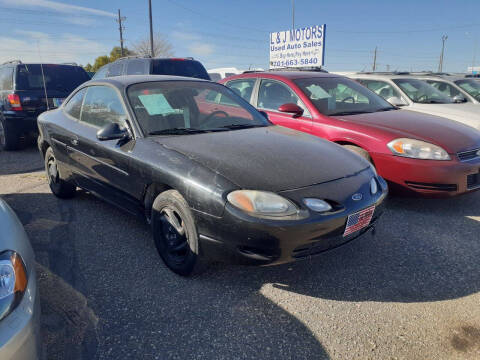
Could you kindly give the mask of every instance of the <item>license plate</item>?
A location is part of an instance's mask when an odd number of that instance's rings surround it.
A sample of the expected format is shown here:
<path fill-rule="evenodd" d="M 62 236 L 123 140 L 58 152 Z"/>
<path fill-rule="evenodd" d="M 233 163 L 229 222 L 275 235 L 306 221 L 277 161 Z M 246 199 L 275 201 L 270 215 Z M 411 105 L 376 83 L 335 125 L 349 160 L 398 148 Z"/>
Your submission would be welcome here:
<path fill-rule="evenodd" d="M 355 213 L 348 216 L 346 227 L 343 236 L 345 237 L 364 228 L 369 225 L 373 216 L 375 210 L 375 206 L 372 206 Z"/>
<path fill-rule="evenodd" d="M 55 107 L 59 107 L 63 102 L 66 99 L 62 98 L 53 98 L 53 104 Z"/>

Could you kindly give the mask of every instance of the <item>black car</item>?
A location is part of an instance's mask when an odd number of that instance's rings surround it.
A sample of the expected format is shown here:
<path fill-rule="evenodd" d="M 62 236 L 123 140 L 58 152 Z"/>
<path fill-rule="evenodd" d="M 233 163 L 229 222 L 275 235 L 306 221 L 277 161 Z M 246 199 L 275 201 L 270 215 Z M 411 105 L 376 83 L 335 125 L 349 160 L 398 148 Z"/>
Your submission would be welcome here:
<path fill-rule="evenodd" d="M 208 80 L 210 80 L 210 76 L 202 64 L 198 61 L 191 58 L 154 58 L 133 56 L 129 57 L 121 58 L 111 63 L 105 65 L 98 70 L 92 78 L 95 80 L 116 76 L 129 75 L 169 75 L 191 77 Z"/>
<path fill-rule="evenodd" d="M 38 133 L 36 119 L 42 112 L 59 106 L 64 99 L 77 87 L 90 78 L 83 68 L 75 65 L 39 64 L 27 64 L 17 60 L 0 65 L 0 150 L 15 150 L 22 146 L 27 135 Z"/>
<path fill-rule="evenodd" d="M 43 113 L 39 118 L 39 148 L 45 160 L 45 167 L 51 190 L 58 197 L 69 198 L 75 195 L 76 188 L 80 187 L 134 214 L 144 216 L 151 225 L 157 249 L 168 267 L 178 274 L 189 275 L 207 258 L 246 264 L 266 265 L 306 258 L 354 239 L 368 230 L 382 212 L 382 203 L 387 191 L 387 185 L 368 162 L 337 145 L 310 135 L 273 125 L 258 111 L 229 89 L 216 83 L 188 78 L 163 76 L 126 76 L 85 83 L 72 94 L 59 109 Z"/>

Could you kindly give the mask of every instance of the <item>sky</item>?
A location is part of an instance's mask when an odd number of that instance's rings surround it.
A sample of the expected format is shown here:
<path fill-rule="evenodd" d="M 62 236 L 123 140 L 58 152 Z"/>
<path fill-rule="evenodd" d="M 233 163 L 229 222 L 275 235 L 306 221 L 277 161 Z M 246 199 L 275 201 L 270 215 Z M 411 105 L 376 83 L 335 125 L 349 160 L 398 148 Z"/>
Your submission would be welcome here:
<path fill-rule="evenodd" d="M 420 71 L 437 69 L 442 43 L 442 35 L 448 36 L 445 46 L 444 71 L 464 73 L 473 62 L 480 67 L 480 0 L 405 0 L 401 1 L 383 0 L 345 0 L 341 1 L 295 0 L 295 27 L 327 24 L 325 44 L 325 69 L 332 71 L 359 71 L 372 69 L 374 50 L 377 46 L 377 70 Z M 96 57 L 109 53 L 113 46 L 119 46 L 118 24 L 115 20 L 119 9 L 126 18 L 124 36 L 126 47 L 149 36 L 148 0 L 80 0 L 76 1 L 40 0 L 0 0 L 0 62 L 17 59 L 27 62 L 76 62 L 80 64 L 92 63 Z M 175 56 L 192 56 L 202 62 L 207 69 L 218 67 L 235 67 L 242 69 L 257 67 L 268 68 L 270 32 L 289 30 L 292 26 L 292 0 L 152 0 L 154 31 L 159 33 L 172 44 Z"/>

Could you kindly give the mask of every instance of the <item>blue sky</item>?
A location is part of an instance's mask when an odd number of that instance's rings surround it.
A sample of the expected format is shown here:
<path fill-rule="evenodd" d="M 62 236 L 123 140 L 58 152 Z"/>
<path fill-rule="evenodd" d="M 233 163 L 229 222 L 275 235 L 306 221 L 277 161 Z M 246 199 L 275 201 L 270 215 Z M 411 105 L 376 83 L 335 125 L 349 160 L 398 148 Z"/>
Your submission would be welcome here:
<path fill-rule="evenodd" d="M 480 0 L 415 0 L 392 1 L 362 0 L 325 1 L 315 0 L 295 0 L 295 22 L 298 27 L 327 23 L 325 68 L 332 71 L 371 70 L 374 50 L 378 45 L 378 69 L 385 70 L 431 70 L 437 68 L 443 33 L 448 36 L 443 70 L 454 72 L 464 71 L 472 64 L 477 41 L 476 65 L 480 65 Z M 0 0 L 0 62 L 14 58 L 26 61 L 63 62 L 72 61 L 85 64 L 110 51 L 113 46 L 118 45 L 118 24 L 114 21 L 118 7 L 126 18 L 124 35 L 127 45 L 148 36 L 148 0 L 104 0 L 55 1 L 45 0 Z M 269 32 L 291 29 L 292 23 L 291 0 L 222 0 L 152 0 L 154 31 L 159 32 L 172 44 L 176 56 L 192 56 L 203 62 L 207 68 L 233 66 L 244 69 L 250 66 L 268 68 L 269 46 Z"/>

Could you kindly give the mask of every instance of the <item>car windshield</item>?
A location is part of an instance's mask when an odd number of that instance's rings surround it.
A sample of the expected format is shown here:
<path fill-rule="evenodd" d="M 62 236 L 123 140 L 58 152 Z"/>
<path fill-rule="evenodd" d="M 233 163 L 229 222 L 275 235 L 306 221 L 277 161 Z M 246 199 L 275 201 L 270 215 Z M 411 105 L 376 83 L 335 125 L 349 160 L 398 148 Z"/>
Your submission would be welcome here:
<path fill-rule="evenodd" d="M 454 103 L 454 101 L 437 89 L 426 82 L 421 80 L 413 79 L 393 79 L 393 82 L 398 85 L 403 92 L 415 103 L 430 104 L 447 104 Z"/>
<path fill-rule="evenodd" d="M 397 109 L 382 98 L 366 88 L 354 81 L 346 78 L 338 77 L 316 77 L 314 78 L 305 78 L 294 80 L 294 81 L 317 109 L 321 114 L 334 116 L 337 115 L 349 115 L 394 110 Z"/>
<path fill-rule="evenodd" d="M 256 127 L 270 126 L 270 122 L 259 112 L 235 93 L 223 85 L 209 82 L 195 81 L 164 81 L 156 82 L 139 83 L 130 86 L 127 91 L 129 102 L 142 129 L 146 135 L 179 135 L 218 131 L 226 131 Z"/>
<path fill-rule="evenodd" d="M 153 59 L 153 65 L 152 74 L 163 75 L 169 75 L 191 77 L 203 79 L 210 80 L 210 78 L 207 72 L 200 62 L 194 60 L 186 59 Z"/>
<path fill-rule="evenodd" d="M 42 67 L 40 64 L 22 64 L 17 67 L 16 78 L 16 86 L 18 90 L 43 90 L 44 84 L 44 78 L 47 90 L 57 90 L 69 94 L 77 87 L 90 79 L 85 70 L 77 66 L 49 64 L 44 64 Z M 43 76 L 42 73 L 42 68 L 43 66 Z"/>
<path fill-rule="evenodd" d="M 476 100 L 480 101 L 480 82 L 473 80 L 468 79 L 466 80 L 459 80 L 455 81 L 455 83 L 470 95 L 476 99 Z"/>

